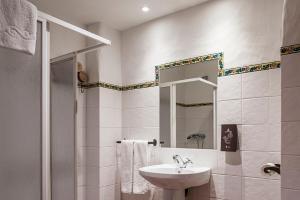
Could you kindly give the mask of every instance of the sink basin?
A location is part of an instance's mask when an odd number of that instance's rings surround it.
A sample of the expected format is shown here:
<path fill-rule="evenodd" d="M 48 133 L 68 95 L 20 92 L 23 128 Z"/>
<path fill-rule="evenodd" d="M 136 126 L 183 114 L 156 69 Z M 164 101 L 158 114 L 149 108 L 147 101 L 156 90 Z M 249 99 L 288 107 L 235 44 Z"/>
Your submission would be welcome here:
<path fill-rule="evenodd" d="M 200 186 L 209 182 L 210 176 L 210 168 L 204 167 L 189 167 L 181 169 L 175 165 L 169 164 L 164 164 L 160 165 L 156 165 L 144 167 L 139 169 L 139 174 L 152 184 L 156 186 L 164 189 L 173 190 L 180 190 L 192 187 Z"/>

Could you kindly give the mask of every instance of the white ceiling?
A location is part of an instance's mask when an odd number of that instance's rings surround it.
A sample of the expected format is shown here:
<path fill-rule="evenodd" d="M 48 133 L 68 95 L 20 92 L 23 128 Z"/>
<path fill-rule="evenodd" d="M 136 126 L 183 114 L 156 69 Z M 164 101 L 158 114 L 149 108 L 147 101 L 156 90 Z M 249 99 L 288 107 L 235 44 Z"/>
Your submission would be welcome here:
<path fill-rule="evenodd" d="M 124 30 L 162 16 L 205 2 L 206 0 L 29 0 L 37 6 L 39 10 L 40 10 L 59 18 L 78 25 L 85 25 L 101 21 L 119 30 Z M 149 13 L 144 13 L 140 10 L 146 4 L 150 9 Z"/>

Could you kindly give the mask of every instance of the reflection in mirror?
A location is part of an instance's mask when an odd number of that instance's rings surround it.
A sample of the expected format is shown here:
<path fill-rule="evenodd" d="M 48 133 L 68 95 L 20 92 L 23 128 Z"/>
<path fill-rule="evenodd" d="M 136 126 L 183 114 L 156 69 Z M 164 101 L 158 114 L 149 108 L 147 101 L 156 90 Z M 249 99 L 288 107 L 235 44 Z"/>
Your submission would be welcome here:
<path fill-rule="evenodd" d="M 213 105 L 213 96 L 214 88 L 208 85 L 201 82 L 190 82 L 186 83 L 176 84 L 176 95 L 177 99 L 176 104 L 176 147 L 181 148 L 213 149 L 213 132 L 214 131 L 213 114 L 214 109 Z"/>
<path fill-rule="evenodd" d="M 160 118 L 162 122 L 161 124 L 160 131 L 161 132 L 160 141 L 164 141 L 164 142 L 161 146 L 170 147 L 171 143 L 171 130 L 170 126 L 171 122 L 170 117 L 171 117 L 170 106 L 170 87 L 163 87 L 165 88 L 160 88 Z"/>
<path fill-rule="evenodd" d="M 164 142 L 163 147 L 189 148 L 200 149 L 216 149 L 216 102 L 217 78 L 219 69 L 218 64 L 218 60 L 211 60 L 204 62 L 200 62 L 192 64 L 184 64 L 176 67 L 160 68 L 159 73 L 160 99 L 160 140 Z"/>

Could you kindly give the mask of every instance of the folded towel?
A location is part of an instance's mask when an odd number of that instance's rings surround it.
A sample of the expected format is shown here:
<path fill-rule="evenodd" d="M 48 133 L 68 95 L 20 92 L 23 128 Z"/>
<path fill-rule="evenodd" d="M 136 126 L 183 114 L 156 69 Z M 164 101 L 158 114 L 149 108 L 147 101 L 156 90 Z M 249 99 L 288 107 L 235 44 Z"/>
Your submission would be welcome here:
<path fill-rule="evenodd" d="M 132 187 L 133 177 L 133 150 L 134 142 L 131 140 L 123 140 L 121 143 L 121 150 L 120 148 L 121 153 L 120 172 L 119 171 L 121 178 L 121 189 L 122 193 L 132 193 L 133 189 Z"/>
<path fill-rule="evenodd" d="M 12 49 L 31 54 L 32 56 L 35 52 L 36 41 L 37 23 L 37 9 L 34 5 L 30 3 L 25 0 L 0 0 L 0 46 L 7 48 Z"/>
<path fill-rule="evenodd" d="M 144 194 L 148 192 L 149 191 L 149 187 L 148 183 L 139 173 L 139 169 L 148 165 L 149 155 L 148 142 L 146 141 L 137 140 L 135 141 L 134 142 L 134 164 L 133 183 L 133 193 L 136 194 Z"/>

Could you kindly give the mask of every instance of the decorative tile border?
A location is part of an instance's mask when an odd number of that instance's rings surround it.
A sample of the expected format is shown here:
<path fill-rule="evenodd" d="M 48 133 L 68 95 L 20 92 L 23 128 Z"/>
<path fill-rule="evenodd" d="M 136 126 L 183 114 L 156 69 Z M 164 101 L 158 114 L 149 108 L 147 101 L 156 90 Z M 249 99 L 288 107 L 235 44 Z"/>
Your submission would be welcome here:
<path fill-rule="evenodd" d="M 79 88 L 86 89 L 96 88 L 100 87 L 114 90 L 121 91 L 122 91 L 122 86 L 120 86 L 112 84 L 101 82 L 95 82 L 91 83 L 79 83 L 78 86 Z"/>
<path fill-rule="evenodd" d="M 149 81 L 151 82 L 146 82 L 138 84 L 136 84 L 125 86 L 122 87 L 122 91 L 126 91 L 130 90 L 139 89 L 153 87 L 158 86 L 158 84 L 154 81 Z"/>
<path fill-rule="evenodd" d="M 87 89 L 99 87 L 121 91 L 126 91 L 145 88 L 154 87 L 159 85 L 159 76 L 160 70 L 170 69 L 177 67 L 182 67 L 186 65 L 209 61 L 218 60 L 218 77 L 227 76 L 241 74 L 245 73 L 261 71 L 280 68 L 280 61 L 269 62 L 267 63 L 257 64 L 239 67 L 224 69 L 224 53 L 214 53 L 208 55 L 200 56 L 186 59 L 155 66 L 155 81 L 151 81 L 142 83 L 129 85 L 125 86 L 121 86 L 108 83 L 100 82 L 89 83 L 83 84 L 82 83 L 78 84 L 78 88 Z M 292 53 L 296 53 L 300 52 L 300 45 L 294 45 L 290 46 L 281 48 L 282 55 L 286 55 Z"/>
<path fill-rule="evenodd" d="M 218 60 L 218 63 L 219 73 L 221 72 L 224 66 L 224 55 L 221 51 L 221 53 L 215 53 L 202 56 L 199 56 L 191 58 L 181 60 L 164 64 L 156 66 L 155 67 L 155 79 L 156 83 L 159 83 L 159 74 L 160 70 L 164 70 L 173 68 L 178 67 L 182 67 L 186 65 L 194 64 L 202 62 L 212 61 L 214 60 Z"/>
<path fill-rule="evenodd" d="M 180 103 L 176 103 L 177 106 L 186 107 L 195 107 L 210 106 L 214 104 L 212 103 L 200 103 L 188 104 Z"/>
<path fill-rule="evenodd" d="M 100 87 L 114 90 L 121 91 L 125 91 L 137 89 L 147 88 L 151 87 L 158 86 L 155 81 L 149 81 L 151 82 L 147 82 L 138 84 L 129 85 L 125 86 L 120 86 L 112 84 L 102 82 L 98 82 L 83 84 L 78 84 L 78 87 L 84 89 L 88 89 Z"/>
<path fill-rule="evenodd" d="M 297 53 L 300 53 L 300 44 L 295 44 L 297 45 L 293 45 L 282 47 L 281 48 L 281 55 L 285 55 Z"/>
<path fill-rule="evenodd" d="M 255 72 L 267 70 L 280 68 L 280 61 L 276 61 L 272 62 L 266 63 L 251 65 L 239 67 L 234 68 L 224 69 L 219 73 L 219 77 L 233 75 L 242 74 L 244 73 Z"/>

